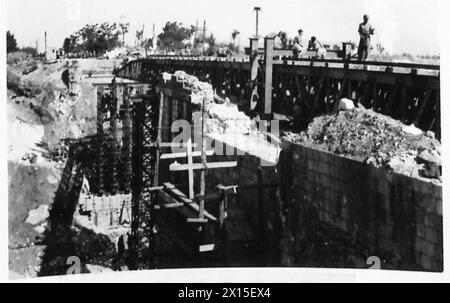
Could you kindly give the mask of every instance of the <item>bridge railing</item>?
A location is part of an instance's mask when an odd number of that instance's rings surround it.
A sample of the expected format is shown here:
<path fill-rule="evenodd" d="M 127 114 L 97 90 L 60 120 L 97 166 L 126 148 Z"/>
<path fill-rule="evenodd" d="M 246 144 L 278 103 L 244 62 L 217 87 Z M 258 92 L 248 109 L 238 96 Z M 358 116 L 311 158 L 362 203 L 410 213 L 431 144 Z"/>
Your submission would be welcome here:
<path fill-rule="evenodd" d="M 217 93 L 225 95 L 233 102 L 251 114 L 269 118 L 275 116 L 290 119 L 294 128 L 302 128 L 315 116 L 336 110 L 339 100 L 344 97 L 352 99 L 355 103 L 392 117 L 408 124 L 414 123 L 418 127 L 424 130 L 432 130 L 440 139 L 440 65 L 434 65 L 398 62 L 359 61 L 338 59 L 302 58 L 279 57 L 273 47 L 273 39 L 266 38 L 263 54 L 257 46 L 257 41 L 250 42 L 253 46 L 249 60 L 224 58 L 168 56 L 152 56 L 129 63 L 118 71 L 117 75 L 148 83 L 155 83 L 162 72 L 171 72 L 182 70 L 212 84 Z"/>

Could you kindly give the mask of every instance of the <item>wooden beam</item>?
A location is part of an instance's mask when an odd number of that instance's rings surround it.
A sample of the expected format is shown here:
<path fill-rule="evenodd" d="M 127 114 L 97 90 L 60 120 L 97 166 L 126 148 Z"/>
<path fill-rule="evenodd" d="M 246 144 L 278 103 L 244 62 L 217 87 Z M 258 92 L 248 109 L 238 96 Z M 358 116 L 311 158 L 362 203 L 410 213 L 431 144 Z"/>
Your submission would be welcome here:
<path fill-rule="evenodd" d="M 160 144 L 159 142 L 159 147 L 167 148 L 171 148 L 174 147 L 179 148 L 186 147 L 187 145 L 187 143 L 179 143 L 165 142 L 161 142 Z M 146 148 L 151 148 L 158 147 L 158 143 L 157 142 L 154 142 L 147 144 L 143 147 Z M 196 143 L 192 143 L 192 147 L 196 147 L 197 145 Z"/>
<path fill-rule="evenodd" d="M 417 126 L 421 119 L 425 108 L 428 103 L 429 100 L 431 95 L 431 90 L 429 89 L 428 88 L 425 92 L 424 97 L 419 107 L 419 109 L 416 114 L 414 121 L 414 124 Z"/>
<path fill-rule="evenodd" d="M 264 92 L 265 90 L 264 97 L 264 114 L 268 114 L 272 113 L 272 88 L 273 66 L 273 58 L 274 38 L 265 37 L 264 41 L 265 55 L 264 59 L 265 65 L 265 78 Z"/>
<path fill-rule="evenodd" d="M 172 153 L 162 154 L 160 158 L 161 159 L 168 159 L 183 158 L 187 157 L 187 152 L 179 152 L 177 153 Z M 197 157 L 201 156 L 201 151 L 193 151 L 191 154 L 192 157 Z M 205 153 L 207 153 L 207 156 L 213 156 L 214 154 L 214 150 L 209 150 Z"/>
<path fill-rule="evenodd" d="M 189 218 L 185 221 L 188 223 L 204 223 L 202 224 L 208 223 L 208 220 L 204 218 Z"/>
<path fill-rule="evenodd" d="M 201 163 L 185 164 L 173 163 L 169 166 L 169 170 L 172 171 L 183 171 L 191 169 L 195 170 L 199 170 L 207 168 L 208 169 L 220 168 L 233 167 L 237 166 L 237 161 L 229 161 L 225 162 L 214 162 L 204 163 L 206 164 Z"/>
<path fill-rule="evenodd" d="M 193 169 L 189 168 L 191 169 L 188 169 L 188 174 L 189 194 L 189 199 L 193 199 L 194 197 L 194 182 Z M 187 144 L 186 150 L 188 166 L 190 167 L 193 163 L 192 152 L 192 145 L 191 138 L 189 138 Z"/>
<path fill-rule="evenodd" d="M 186 205 L 185 206 L 198 213 L 199 213 L 199 205 L 192 200 L 188 198 L 185 194 L 177 189 L 173 184 L 169 183 L 164 183 L 165 191 L 161 191 L 161 193 L 165 194 L 173 199 L 172 202 L 177 200 L 182 202 Z M 211 221 L 217 221 L 217 218 L 205 210 L 204 214 L 206 218 L 210 220 Z M 171 196 L 175 196 L 177 198 L 175 198 Z"/>

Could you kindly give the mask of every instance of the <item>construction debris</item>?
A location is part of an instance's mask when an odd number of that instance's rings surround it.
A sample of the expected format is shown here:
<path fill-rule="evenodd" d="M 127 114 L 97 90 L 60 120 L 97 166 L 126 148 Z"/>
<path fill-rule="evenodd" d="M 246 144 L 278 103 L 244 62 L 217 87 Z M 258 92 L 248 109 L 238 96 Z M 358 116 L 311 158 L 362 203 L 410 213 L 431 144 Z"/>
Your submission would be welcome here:
<path fill-rule="evenodd" d="M 253 121 L 244 113 L 238 110 L 237 105 L 229 103 L 225 103 L 221 104 L 211 103 L 208 108 L 207 133 L 216 132 L 221 134 L 226 133 L 234 133 L 249 134 L 252 130 L 256 128 Z"/>
<path fill-rule="evenodd" d="M 341 110 L 347 110 L 354 109 L 355 107 L 353 101 L 349 99 L 345 98 L 344 98 L 339 101 L 338 109 Z"/>
<path fill-rule="evenodd" d="M 343 156 L 361 160 L 377 167 L 383 166 L 391 169 L 396 172 L 413 176 L 439 179 L 440 175 L 439 170 L 441 165 L 440 160 L 441 154 L 439 141 L 435 139 L 433 133 L 417 133 L 410 125 L 409 127 L 398 121 L 370 110 L 356 108 L 351 110 L 343 111 L 336 114 L 320 116 L 314 119 L 309 125 L 307 130 L 298 134 L 294 133 L 288 133 L 283 137 L 288 141 L 298 143 Z"/>
<path fill-rule="evenodd" d="M 48 205 L 44 204 L 41 205 L 35 209 L 30 210 L 27 217 L 25 222 L 32 225 L 36 225 L 41 223 L 45 221 L 49 216 L 49 209 Z"/>

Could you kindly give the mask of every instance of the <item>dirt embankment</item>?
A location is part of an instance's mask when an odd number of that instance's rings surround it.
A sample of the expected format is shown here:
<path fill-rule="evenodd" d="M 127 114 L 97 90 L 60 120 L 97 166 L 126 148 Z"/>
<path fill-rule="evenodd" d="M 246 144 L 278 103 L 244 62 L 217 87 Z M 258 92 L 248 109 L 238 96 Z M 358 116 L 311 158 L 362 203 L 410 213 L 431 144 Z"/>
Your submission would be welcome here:
<path fill-rule="evenodd" d="M 377 167 L 386 167 L 396 172 L 415 177 L 426 178 L 435 182 L 439 182 L 441 177 L 441 145 L 432 132 L 423 132 L 413 126 L 408 126 L 391 118 L 366 109 L 356 108 L 345 111 L 341 111 L 336 114 L 325 115 L 315 118 L 309 125 L 307 130 L 298 134 L 289 133 L 284 136 L 285 140 L 316 148 L 339 155 L 364 161 Z"/>
<path fill-rule="evenodd" d="M 36 276 L 40 266 L 40 257 L 46 248 L 39 243 L 46 224 L 46 219 L 66 161 L 61 154 L 66 148 L 60 139 L 67 138 L 79 138 L 95 133 L 96 105 L 94 91 L 89 80 L 83 76 L 92 70 L 94 74 L 111 72 L 115 63 L 107 60 L 70 60 L 47 64 L 31 59 L 27 59 L 12 63 L 7 66 L 8 175 L 10 274 L 15 277 Z M 65 80 L 62 73 L 68 76 Z"/>

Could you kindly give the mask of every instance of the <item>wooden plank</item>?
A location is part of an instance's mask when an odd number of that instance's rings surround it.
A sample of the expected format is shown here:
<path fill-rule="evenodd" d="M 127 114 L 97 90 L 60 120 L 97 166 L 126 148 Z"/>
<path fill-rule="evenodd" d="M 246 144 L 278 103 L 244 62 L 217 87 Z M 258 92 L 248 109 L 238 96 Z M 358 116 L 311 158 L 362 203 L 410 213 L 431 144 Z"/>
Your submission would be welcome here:
<path fill-rule="evenodd" d="M 178 203 L 170 203 L 159 205 L 165 208 L 172 208 L 181 207 L 185 205 L 186 204 L 182 203 L 176 202 Z"/>
<path fill-rule="evenodd" d="M 215 249 L 215 244 L 213 243 L 211 244 L 203 244 L 199 246 L 199 252 L 203 252 L 216 250 Z"/>
<path fill-rule="evenodd" d="M 202 115 L 202 154 L 201 159 L 203 168 L 200 173 L 201 173 L 200 178 L 200 195 L 204 195 L 206 190 L 206 169 L 207 165 L 206 148 L 206 122 L 207 116 L 206 109 L 205 98 L 203 98 Z M 205 202 L 202 198 L 199 201 L 199 218 L 202 219 L 204 218 L 205 214 L 204 215 L 205 210 L 204 208 Z M 201 232 L 201 227 L 199 229 Z"/>
<path fill-rule="evenodd" d="M 199 205 L 193 201 L 188 198 L 185 194 L 176 188 L 173 184 L 169 183 L 165 183 L 163 184 L 165 188 L 168 193 L 161 192 L 167 195 L 169 193 L 174 196 L 180 201 L 186 204 L 185 205 L 185 206 L 198 213 L 199 211 Z M 211 221 L 217 221 L 217 218 L 205 210 L 204 214 L 206 218 L 210 220 Z M 168 196 L 174 199 L 171 201 L 177 201 L 174 197 Z"/>
<path fill-rule="evenodd" d="M 177 153 L 172 153 L 162 154 L 160 158 L 161 159 L 168 159 L 183 158 L 187 157 L 187 152 L 179 152 Z M 201 151 L 193 151 L 191 154 L 192 157 L 197 157 L 201 156 Z M 214 154 L 214 150 L 208 150 L 207 152 L 207 156 L 213 156 Z"/>
<path fill-rule="evenodd" d="M 165 202 L 164 204 L 168 204 L 179 203 L 179 201 L 167 193 L 163 191 L 160 191 L 157 196 Z M 159 205 L 164 205 L 162 204 L 161 204 Z"/>
<path fill-rule="evenodd" d="M 201 223 L 205 224 L 208 223 L 208 220 L 204 218 L 189 218 L 185 221 L 188 223 Z"/>
<path fill-rule="evenodd" d="M 194 201 L 185 196 L 185 194 L 178 189 L 171 183 L 163 183 L 164 187 L 166 191 L 174 196 L 175 196 L 182 202 L 187 204 L 192 203 Z"/>
<path fill-rule="evenodd" d="M 425 93 L 424 97 L 417 112 L 414 120 L 414 124 L 417 126 L 421 119 L 425 108 L 430 98 L 431 94 L 431 90 L 429 89 L 427 89 Z"/>
<path fill-rule="evenodd" d="M 161 142 L 159 145 L 159 147 L 168 148 L 176 147 L 179 148 L 186 147 L 187 145 L 187 143 L 179 143 L 165 142 Z M 144 148 L 151 148 L 158 147 L 158 144 L 157 142 L 153 142 L 145 145 Z M 196 143 L 192 143 L 192 147 L 196 147 L 197 145 Z"/>
<path fill-rule="evenodd" d="M 205 165 L 207 169 L 233 167 L 237 166 L 237 161 L 229 161 L 227 162 L 216 162 L 204 163 L 206 164 L 201 163 L 185 164 L 173 163 L 169 166 L 169 170 L 172 171 L 182 171 L 190 169 L 196 170 L 205 169 Z"/>
<path fill-rule="evenodd" d="M 190 168 L 189 170 L 188 168 L 188 179 L 189 195 L 189 199 L 193 199 L 194 197 L 194 182 L 193 169 Z M 189 168 L 192 164 L 193 164 L 192 151 L 192 145 L 191 138 L 189 138 L 187 144 L 186 151 L 187 149 L 187 160 Z"/>

